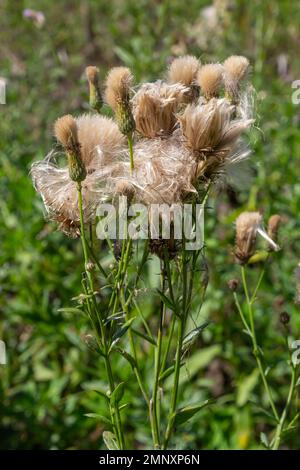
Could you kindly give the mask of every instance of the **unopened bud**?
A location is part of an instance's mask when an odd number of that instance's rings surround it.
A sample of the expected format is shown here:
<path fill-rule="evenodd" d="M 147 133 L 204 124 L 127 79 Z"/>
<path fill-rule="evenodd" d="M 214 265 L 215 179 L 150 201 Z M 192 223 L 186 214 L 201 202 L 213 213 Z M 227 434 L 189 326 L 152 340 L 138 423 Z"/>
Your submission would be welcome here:
<path fill-rule="evenodd" d="M 88 80 L 89 86 L 89 97 L 90 107 L 99 113 L 100 113 L 101 109 L 103 105 L 103 102 L 100 89 L 99 80 L 99 71 L 97 67 L 93 66 L 88 66 L 86 69 L 86 75 Z"/>

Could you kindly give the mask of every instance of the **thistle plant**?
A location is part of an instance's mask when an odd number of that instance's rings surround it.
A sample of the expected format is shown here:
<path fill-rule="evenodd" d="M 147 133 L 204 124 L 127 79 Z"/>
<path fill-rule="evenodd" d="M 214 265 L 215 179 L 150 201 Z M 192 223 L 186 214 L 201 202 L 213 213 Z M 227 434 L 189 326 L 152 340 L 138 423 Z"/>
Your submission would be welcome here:
<path fill-rule="evenodd" d="M 245 332 L 250 339 L 252 346 L 252 350 L 272 415 L 272 420 L 274 424 L 274 430 L 269 438 L 264 434 L 260 435 L 262 442 L 266 447 L 274 450 L 278 449 L 284 434 L 294 429 L 299 413 L 291 411 L 292 403 L 296 391 L 299 369 L 292 355 L 292 350 L 289 343 L 289 333 L 288 329 L 289 315 L 283 311 L 280 316 L 280 321 L 284 327 L 284 335 L 288 357 L 287 364 L 290 370 L 290 384 L 284 407 L 280 411 L 275 403 L 270 382 L 263 346 L 259 344 L 257 331 L 258 327 L 255 316 L 255 309 L 259 296 L 259 291 L 265 274 L 274 253 L 280 249 L 276 243 L 278 236 L 278 232 L 282 217 L 276 214 L 269 218 L 267 233 L 263 227 L 261 214 L 257 212 L 244 212 L 236 219 L 236 238 L 235 251 L 236 261 L 240 265 L 242 285 L 244 300 L 243 305 L 237 293 L 238 281 L 231 283 L 231 288 L 233 292 L 235 303 L 241 319 Z M 263 265 L 254 286 L 250 286 L 248 266 L 255 264 L 263 259 Z M 257 238 L 258 234 L 262 236 L 268 244 L 268 249 L 262 252 L 263 256 L 256 252 Z M 287 421 L 291 413 L 290 422 Z"/>
<path fill-rule="evenodd" d="M 108 404 L 109 417 L 102 418 L 108 427 L 102 438 L 109 449 L 123 449 L 129 446 L 126 437 L 126 405 L 122 404 L 126 383 L 118 382 L 118 372 L 114 366 L 114 358 L 120 354 L 130 365 L 133 373 L 128 382 L 135 377 L 148 421 L 154 449 L 167 449 L 172 446 L 175 430 L 203 408 L 211 404 L 211 400 L 180 406 L 180 376 L 188 346 L 202 333 L 206 323 L 188 332 L 189 320 L 195 298 L 200 298 L 200 309 L 204 298 L 208 281 L 206 269 L 204 244 L 192 250 L 186 233 L 175 236 L 175 209 L 189 203 L 192 207 L 190 226 L 195 229 L 197 222 L 197 205 L 205 206 L 211 187 L 221 178 L 225 177 L 228 168 L 250 155 L 242 137 L 253 122 L 246 78 L 249 64 L 245 57 L 234 56 L 221 63 L 202 65 L 196 57 L 184 56 L 174 60 L 162 80 L 134 86 L 133 73 L 126 67 L 113 68 L 107 75 L 103 97 L 114 113 L 114 119 L 102 116 L 102 96 L 96 67 L 90 66 L 86 71 L 89 84 L 91 113 L 77 117 L 65 116 L 55 122 L 55 135 L 59 145 L 44 160 L 33 165 L 31 173 L 36 190 L 41 194 L 49 217 L 66 235 L 81 239 L 83 256 L 82 291 L 76 298 L 78 308 L 89 320 L 94 335 L 87 338 L 87 344 L 98 352 L 105 365 L 108 390 L 96 389 Z M 278 448 L 285 423 L 289 402 L 283 416 L 275 409 L 271 393 L 264 376 L 255 331 L 253 305 L 262 278 L 250 296 L 244 267 L 254 253 L 256 233 L 263 233 L 260 214 L 252 214 L 237 221 L 237 242 L 236 257 L 242 268 L 243 283 L 247 300 L 247 318 L 235 294 L 236 302 L 245 327 L 252 340 L 255 357 L 278 424 L 273 445 Z M 102 203 L 111 203 L 117 212 L 121 211 L 121 199 L 146 208 L 148 223 L 153 217 L 153 205 L 165 204 L 169 209 L 169 237 L 150 233 L 138 240 L 130 234 L 130 223 L 135 220 L 130 208 L 126 209 L 125 237 L 118 229 L 113 237 L 103 236 L 99 243 L 99 209 Z M 160 286 L 155 290 L 152 315 L 144 315 L 141 292 L 153 293 L 143 280 L 144 273 L 152 262 L 160 265 Z M 152 381 L 147 380 L 141 359 L 144 347 L 153 358 Z M 274 250 L 278 247 L 274 241 L 277 222 L 274 218 L 267 241 Z M 110 254 L 110 265 L 102 262 L 101 249 Z M 165 390 L 165 379 L 172 380 L 171 394 Z M 160 214 L 159 226 L 166 224 L 164 214 Z"/>

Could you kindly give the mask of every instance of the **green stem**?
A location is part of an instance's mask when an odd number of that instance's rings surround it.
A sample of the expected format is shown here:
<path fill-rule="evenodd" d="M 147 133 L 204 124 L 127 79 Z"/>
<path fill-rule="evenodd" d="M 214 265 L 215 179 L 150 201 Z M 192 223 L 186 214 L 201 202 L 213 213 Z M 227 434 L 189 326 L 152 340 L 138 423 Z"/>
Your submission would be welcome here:
<path fill-rule="evenodd" d="M 185 245 L 183 241 L 182 256 L 182 273 L 183 287 L 182 310 L 181 314 L 178 318 L 178 332 L 176 352 L 175 362 L 174 379 L 170 410 L 168 422 L 163 445 L 163 449 L 166 450 L 174 429 L 178 394 L 180 373 L 183 341 L 185 325 L 187 313 L 187 269 L 187 262 L 186 258 Z"/>
<path fill-rule="evenodd" d="M 165 311 L 165 306 L 162 300 L 161 302 L 159 324 L 157 338 L 157 346 L 155 350 L 155 376 L 153 389 L 152 396 L 152 425 L 153 429 L 152 429 L 154 441 L 154 448 L 157 450 L 161 448 L 160 435 L 160 415 L 158 395 L 159 389 L 159 380 L 161 368 L 161 355 L 162 349 L 163 327 L 163 323 Z M 164 292 L 165 288 L 165 284 L 164 263 L 161 263 L 161 279 L 162 291 Z"/>
<path fill-rule="evenodd" d="M 128 134 L 127 138 L 129 151 L 130 159 L 130 167 L 131 173 L 134 169 L 134 164 L 133 147 L 133 141 L 132 134 Z"/>
<path fill-rule="evenodd" d="M 294 366 L 292 366 L 292 373 L 291 382 L 289 390 L 288 396 L 285 407 L 283 411 L 279 422 L 277 426 L 274 439 L 274 443 L 272 447 L 273 451 L 278 449 L 280 444 L 283 427 L 286 419 L 289 408 L 291 403 L 296 382 L 296 370 Z"/>
<path fill-rule="evenodd" d="M 253 353 L 256 360 L 257 364 L 265 390 L 267 394 L 272 411 L 277 422 L 279 421 L 279 416 L 275 406 L 274 400 L 273 400 L 270 388 L 265 375 L 263 368 L 262 361 L 261 361 L 259 348 L 257 342 L 255 327 L 254 320 L 254 315 L 252 305 L 254 297 L 252 296 L 251 301 L 250 298 L 248 289 L 247 285 L 246 272 L 244 265 L 241 268 L 242 275 L 243 287 L 246 298 L 247 305 L 248 311 L 252 342 L 253 346 Z M 258 289 L 255 289 L 255 296 Z M 259 283 L 262 281 L 259 279 Z"/>
<path fill-rule="evenodd" d="M 89 283 L 91 293 L 92 297 L 93 306 L 97 315 L 99 325 L 101 334 L 101 340 L 102 345 L 105 349 L 104 356 L 105 364 L 109 382 L 110 394 L 114 391 L 115 387 L 113 377 L 108 351 L 108 345 L 107 345 L 103 322 L 98 310 L 98 306 L 93 294 L 95 290 L 93 277 L 91 272 L 87 270 L 86 272 Z M 82 189 L 80 183 L 78 183 L 78 203 L 80 218 L 81 238 L 84 258 L 85 270 L 89 260 L 88 252 L 88 248 L 85 235 L 84 219 L 83 210 Z M 118 404 L 111 414 L 112 422 L 116 422 L 117 436 L 118 441 L 120 449 L 124 449 L 125 445 L 121 422 L 120 413 Z M 97 333 L 97 328 L 95 327 L 96 335 Z"/>

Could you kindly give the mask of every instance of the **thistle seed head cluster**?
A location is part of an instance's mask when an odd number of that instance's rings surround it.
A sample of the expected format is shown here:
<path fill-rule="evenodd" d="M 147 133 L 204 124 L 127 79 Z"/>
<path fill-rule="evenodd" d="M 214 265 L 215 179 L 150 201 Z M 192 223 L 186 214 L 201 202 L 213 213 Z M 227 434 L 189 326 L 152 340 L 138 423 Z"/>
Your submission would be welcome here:
<path fill-rule="evenodd" d="M 78 117 L 64 116 L 55 123 L 55 134 L 68 158 L 68 166 L 64 167 L 59 163 L 61 153 L 55 149 L 42 161 L 34 164 L 31 171 L 35 187 L 42 196 L 49 216 L 57 221 L 61 229 L 72 235 L 77 234 L 79 219 L 76 185 L 81 182 L 85 221 L 94 220 L 97 206 L 101 201 L 114 201 L 117 194 L 127 195 L 132 201 L 148 205 L 154 203 L 183 203 L 197 196 L 197 191 L 212 183 L 231 165 L 246 157 L 250 153 L 241 139 L 254 120 L 248 118 L 249 112 L 244 109 L 245 102 L 249 108 L 249 100 L 245 98 L 246 90 L 242 91 L 240 81 L 245 79 L 248 61 L 244 58 L 231 58 L 223 63 L 201 65 L 196 57 L 184 56 L 174 60 L 166 74 L 166 79 L 142 84 L 133 88 L 133 75 L 127 67 L 115 67 L 108 73 L 105 85 L 104 99 L 114 112 L 115 118 L 109 119 L 97 113 L 83 115 Z M 96 67 L 91 66 L 85 69 L 89 84 L 101 95 Z M 133 142 L 134 170 L 130 165 L 130 155 L 126 137 L 130 136 Z M 94 104 L 93 108 L 99 111 Z"/>

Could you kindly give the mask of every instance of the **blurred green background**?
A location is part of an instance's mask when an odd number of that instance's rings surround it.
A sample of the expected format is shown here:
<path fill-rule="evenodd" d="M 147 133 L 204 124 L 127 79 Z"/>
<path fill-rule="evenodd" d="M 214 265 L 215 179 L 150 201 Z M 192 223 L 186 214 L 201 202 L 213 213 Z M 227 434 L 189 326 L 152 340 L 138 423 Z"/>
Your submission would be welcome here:
<path fill-rule="evenodd" d="M 300 77 L 299 55 L 300 37 L 300 3 L 282 0 L 274 2 L 220 0 L 216 2 L 196 0 L 149 1 L 141 0 L 42 1 L 1 0 L 0 5 L 0 78 L 6 81 L 6 105 L 0 105 L 0 338 L 7 343 L 8 364 L 0 367 L 0 449 L 96 449 L 102 446 L 103 425 L 83 415 L 89 412 L 108 414 L 101 396 L 89 390 L 103 378 L 103 364 L 96 354 L 89 352 L 81 337 L 90 331 L 86 319 L 57 310 L 71 305 L 70 299 L 80 292 L 80 247 L 78 241 L 67 239 L 45 220 L 42 202 L 33 189 L 29 175 L 30 163 L 41 158 L 51 149 L 53 121 L 65 112 L 77 114 L 88 110 L 84 67 L 91 64 L 98 65 L 103 78 L 110 67 L 121 63 L 132 68 L 137 80 L 151 80 L 163 75 L 172 58 L 184 54 L 196 54 L 202 61 L 223 60 L 230 54 L 244 54 L 250 59 L 252 67 L 251 80 L 256 89 L 256 127 L 251 135 L 252 156 L 250 162 L 230 182 L 214 189 L 206 216 L 206 239 L 210 281 L 207 297 L 198 321 L 208 318 L 214 321 L 189 353 L 186 379 L 181 396 L 182 402 L 197 401 L 213 396 L 218 397 L 217 403 L 186 424 L 185 431 L 179 433 L 174 443 L 179 448 L 239 449 L 260 448 L 259 434 L 271 430 L 271 422 L 261 409 L 267 401 L 257 376 L 249 342 L 242 329 L 226 282 L 239 273 L 233 262 L 234 219 L 242 209 L 262 210 L 265 220 L 275 212 L 285 217 L 280 239 L 282 249 L 274 258 L 265 278 L 256 308 L 259 340 L 263 345 L 273 384 L 273 392 L 278 406 L 284 403 L 287 392 L 289 373 L 283 333 L 278 320 L 281 310 L 291 314 L 291 336 L 300 339 L 300 314 L 294 300 L 296 287 L 293 272 L 300 260 L 300 129 L 300 107 L 292 103 L 292 82 Z M 129 384 L 128 400 L 130 404 L 125 415 L 127 434 L 133 447 L 138 448 L 150 445 L 143 403 L 137 397 L 136 385 L 129 366 L 121 359 L 116 359 L 117 375 Z M 299 428 L 284 440 L 287 448 L 300 449 Z M 23 14 L 29 8 L 42 12 L 40 23 Z M 143 369 L 145 376 L 152 365 L 145 354 Z M 258 275 L 258 268 L 252 268 L 253 281 Z M 149 284 L 154 275 L 149 272 Z"/>

